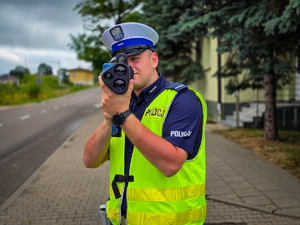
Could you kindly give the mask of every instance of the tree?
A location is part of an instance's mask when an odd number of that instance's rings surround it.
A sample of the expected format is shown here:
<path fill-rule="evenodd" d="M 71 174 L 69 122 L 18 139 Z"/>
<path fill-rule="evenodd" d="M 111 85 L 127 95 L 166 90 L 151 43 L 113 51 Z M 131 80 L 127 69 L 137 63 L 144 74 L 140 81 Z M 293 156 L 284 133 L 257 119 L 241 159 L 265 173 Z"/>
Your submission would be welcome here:
<path fill-rule="evenodd" d="M 71 49 L 75 50 L 78 58 L 91 63 L 96 77 L 99 75 L 102 70 L 102 65 L 110 60 L 109 52 L 106 48 L 101 41 L 101 37 L 104 31 L 109 27 L 108 23 L 111 19 L 114 24 L 118 24 L 122 22 L 129 22 L 127 21 L 135 22 L 140 19 L 140 15 L 136 8 L 140 5 L 141 0 L 121 0 L 117 1 L 111 0 L 85 0 L 75 6 L 74 10 L 78 12 L 85 20 L 85 27 L 86 33 L 75 36 L 71 35 L 72 43 L 69 45 Z"/>
<path fill-rule="evenodd" d="M 191 12 L 191 11 L 195 5 L 194 1 L 190 0 L 185 1 L 177 0 L 149 0 L 144 3 L 143 10 L 145 14 L 142 14 L 143 22 L 154 28 L 158 32 L 160 39 L 158 43 L 155 47 L 155 50 L 158 54 L 160 58 L 159 69 L 164 75 L 172 77 L 172 81 L 178 81 L 184 83 L 192 82 L 193 80 L 202 78 L 204 74 L 202 66 L 199 65 L 200 55 L 200 50 L 197 45 L 197 37 L 195 34 L 201 30 L 195 30 L 192 32 L 181 32 L 181 27 L 185 18 L 180 17 L 186 12 Z M 197 57 L 196 61 L 193 61 L 192 56 L 192 50 L 197 51 Z M 203 35 L 206 33 L 201 31 Z"/>
<path fill-rule="evenodd" d="M 115 24 L 122 23 L 126 17 L 136 10 L 136 9 L 140 4 L 142 0 L 120 0 L 116 1 L 112 0 L 85 0 L 75 6 L 74 10 L 78 10 L 78 12 L 82 17 L 86 18 L 89 23 L 87 28 L 93 30 L 97 29 L 102 30 L 106 27 L 103 23 L 103 20 L 113 20 Z"/>
<path fill-rule="evenodd" d="M 205 24 L 210 31 L 208 34 L 221 40 L 221 44 L 218 50 L 221 53 L 231 53 L 236 50 L 238 51 L 234 56 L 240 63 L 242 69 L 248 68 L 253 87 L 258 80 L 263 80 L 266 101 L 265 120 L 264 134 L 266 139 L 275 140 L 279 138 L 277 129 L 276 118 L 276 89 L 290 81 L 289 75 L 294 69 L 292 58 L 299 46 L 300 0 L 280 0 L 276 1 L 272 0 L 230 0 L 226 1 L 220 0 L 203 0 L 196 9 L 194 16 L 190 21 L 186 23 L 186 27 L 195 27 L 200 24 Z"/>
<path fill-rule="evenodd" d="M 30 73 L 29 69 L 25 67 L 18 65 L 15 69 L 10 71 L 9 74 L 17 78 L 19 78 L 20 82 L 24 77 L 25 75 L 29 75 Z"/>
<path fill-rule="evenodd" d="M 218 71 L 212 76 L 219 76 L 224 78 L 228 78 L 228 82 L 225 88 L 227 91 L 227 93 L 233 95 L 236 99 L 236 127 L 239 127 L 239 112 L 240 108 L 239 104 L 240 104 L 239 98 L 240 96 L 240 92 L 250 87 L 250 79 L 247 72 L 243 71 L 241 68 L 241 62 L 237 61 L 234 57 L 234 53 L 232 53 L 228 58 L 225 64 L 221 67 L 220 71 Z"/>
<path fill-rule="evenodd" d="M 96 34 L 90 34 L 92 35 L 84 34 L 79 34 L 77 37 L 71 36 L 72 40 L 73 43 L 70 45 L 71 49 L 75 50 L 77 54 L 77 58 L 92 63 L 92 67 L 95 75 L 95 78 L 98 77 L 102 70 L 102 65 L 107 62 L 109 61 L 110 55 L 108 50 L 104 48 L 102 43 L 100 43 L 101 38 L 100 33 Z"/>
<path fill-rule="evenodd" d="M 57 73 L 58 73 L 58 75 L 64 84 L 68 84 L 69 82 L 68 70 L 65 68 L 60 68 Z"/>
<path fill-rule="evenodd" d="M 38 74 L 41 75 L 51 75 L 53 74 L 52 69 L 53 68 L 45 63 L 41 63 L 38 67 Z"/>

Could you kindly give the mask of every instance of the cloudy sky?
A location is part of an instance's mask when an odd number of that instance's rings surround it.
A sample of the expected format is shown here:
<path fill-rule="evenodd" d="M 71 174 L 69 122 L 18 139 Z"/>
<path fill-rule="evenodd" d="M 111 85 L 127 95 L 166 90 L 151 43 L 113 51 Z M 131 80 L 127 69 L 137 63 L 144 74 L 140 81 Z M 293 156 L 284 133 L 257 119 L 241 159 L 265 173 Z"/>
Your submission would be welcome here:
<path fill-rule="evenodd" d="M 36 73 L 39 64 L 43 62 L 51 66 L 55 75 L 59 68 L 63 68 L 72 69 L 78 67 L 89 69 L 90 63 L 77 60 L 76 53 L 67 46 L 71 41 L 70 34 L 77 36 L 77 34 L 84 32 L 83 25 L 83 20 L 77 12 L 73 10 L 75 5 L 82 0 L 0 0 L 0 74 L 8 73 L 18 65 L 29 68 L 31 73 Z"/>

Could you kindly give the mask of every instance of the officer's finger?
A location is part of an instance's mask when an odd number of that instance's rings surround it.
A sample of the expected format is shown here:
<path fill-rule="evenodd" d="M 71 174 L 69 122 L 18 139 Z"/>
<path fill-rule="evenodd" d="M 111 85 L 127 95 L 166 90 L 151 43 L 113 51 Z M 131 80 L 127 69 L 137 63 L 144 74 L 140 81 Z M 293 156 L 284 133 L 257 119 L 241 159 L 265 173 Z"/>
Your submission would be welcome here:
<path fill-rule="evenodd" d="M 108 87 L 103 81 L 101 76 L 99 76 L 98 79 L 102 92 L 103 93 L 110 94 L 110 89 Z"/>
<path fill-rule="evenodd" d="M 128 89 L 130 93 L 133 91 L 133 79 L 130 79 L 129 82 Z"/>
<path fill-rule="evenodd" d="M 102 79 L 102 76 L 98 76 L 98 81 L 101 87 L 102 87 L 104 83 Z"/>

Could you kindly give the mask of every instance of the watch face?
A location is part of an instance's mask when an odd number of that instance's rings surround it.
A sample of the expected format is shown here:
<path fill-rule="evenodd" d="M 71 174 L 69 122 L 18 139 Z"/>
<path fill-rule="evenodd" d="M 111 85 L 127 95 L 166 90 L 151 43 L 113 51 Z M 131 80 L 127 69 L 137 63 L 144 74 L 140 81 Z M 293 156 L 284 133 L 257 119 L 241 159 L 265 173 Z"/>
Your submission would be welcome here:
<path fill-rule="evenodd" d="M 121 115 L 119 114 L 117 114 L 113 116 L 113 122 L 117 125 L 121 125 L 123 123 L 123 119 Z"/>

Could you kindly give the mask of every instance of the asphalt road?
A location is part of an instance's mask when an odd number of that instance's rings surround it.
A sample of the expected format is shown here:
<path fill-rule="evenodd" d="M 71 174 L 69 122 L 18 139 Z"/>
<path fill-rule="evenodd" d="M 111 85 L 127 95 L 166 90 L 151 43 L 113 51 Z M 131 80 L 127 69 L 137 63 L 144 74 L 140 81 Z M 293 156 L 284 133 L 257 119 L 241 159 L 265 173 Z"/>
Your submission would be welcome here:
<path fill-rule="evenodd" d="M 37 104 L 33 104 L 14 107 L 0 107 L 0 205 L 45 161 L 50 154 L 58 148 L 72 133 L 80 124 L 92 114 L 99 110 L 101 98 L 101 91 L 99 87 L 82 91 L 70 95 Z"/>

